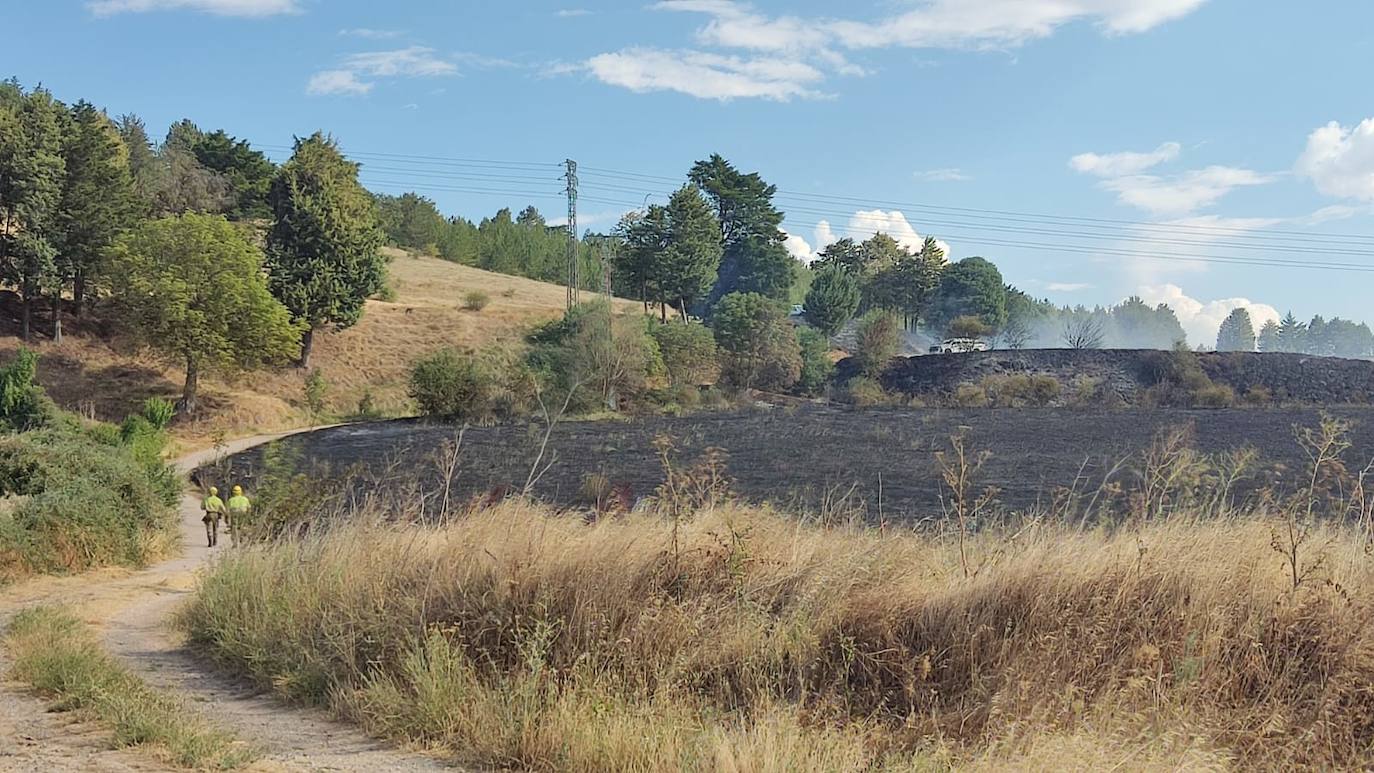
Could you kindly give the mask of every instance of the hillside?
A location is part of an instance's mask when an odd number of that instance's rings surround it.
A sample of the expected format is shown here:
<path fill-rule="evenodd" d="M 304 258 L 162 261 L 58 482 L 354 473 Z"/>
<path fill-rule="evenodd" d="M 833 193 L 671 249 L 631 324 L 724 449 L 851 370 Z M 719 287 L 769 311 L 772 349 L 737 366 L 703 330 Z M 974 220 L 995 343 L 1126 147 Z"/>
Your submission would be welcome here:
<path fill-rule="evenodd" d="M 355 412 L 363 395 L 370 392 L 377 409 L 392 416 L 409 412 L 405 383 L 408 365 L 419 356 L 444 346 L 477 347 L 518 340 L 530 325 L 558 317 L 566 306 L 564 287 L 481 270 L 433 258 L 416 257 L 391 249 L 390 284 L 395 291 L 395 302 L 371 301 L 360 324 L 346 331 L 317 333 L 312 364 L 328 382 L 328 410 L 341 416 Z M 40 383 L 61 406 L 88 416 L 118 421 L 152 395 L 175 399 L 183 377 L 179 369 L 106 335 L 97 323 L 67 326 L 67 336 L 59 346 L 40 336 L 30 345 L 40 356 Z M 240 374 L 216 374 L 202 380 L 204 416 L 177 426 L 177 438 L 187 445 L 201 444 L 214 438 L 280 430 L 310 423 L 303 405 L 305 372 L 285 368 Z M 7 303 L 0 318 L 0 360 L 9 360 L 20 346 L 12 305 Z M 485 291 L 491 303 L 479 312 L 463 309 L 463 296 L 470 291 Z M 638 308 L 637 302 L 617 301 L 626 310 Z M 46 330 L 45 314 L 37 324 L 40 331 Z"/>

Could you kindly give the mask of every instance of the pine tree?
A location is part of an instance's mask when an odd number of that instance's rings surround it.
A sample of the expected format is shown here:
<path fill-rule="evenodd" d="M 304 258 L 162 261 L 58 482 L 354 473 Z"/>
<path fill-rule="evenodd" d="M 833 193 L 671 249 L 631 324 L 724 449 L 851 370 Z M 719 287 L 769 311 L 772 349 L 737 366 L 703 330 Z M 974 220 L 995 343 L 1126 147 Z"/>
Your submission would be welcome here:
<path fill-rule="evenodd" d="M 859 308 L 860 292 L 858 281 L 847 271 L 837 265 L 828 265 L 818 271 L 805 300 L 805 311 L 808 321 L 827 336 L 833 336 L 853 317 Z"/>
<path fill-rule="evenodd" d="M 0 84 L 0 276 L 19 288 L 22 304 L 21 336 L 25 341 L 31 338 L 33 302 L 54 284 L 56 266 L 53 242 L 64 171 L 62 145 L 66 111 L 45 89 L 36 89 L 26 94 L 15 80 Z"/>
<path fill-rule="evenodd" d="M 1237 308 L 1223 321 L 1219 329 L 1217 341 L 1217 351 L 1226 352 L 1254 352 L 1256 345 L 1256 338 L 1250 315 L 1245 308 Z"/>
<path fill-rule="evenodd" d="M 280 170 L 272 185 L 271 198 L 274 221 L 267 238 L 267 264 L 272 292 L 286 306 L 304 329 L 298 367 L 308 367 L 315 331 L 328 324 L 339 330 L 352 326 L 361 318 L 367 299 L 383 287 L 386 263 L 380 252 L 382 238 L 371 197 L 358 181 L 358 165 L 344 158 L 333 139 L 318 133 L 308 138 L 296 140 L 293 156 Z"/>
<path fill-rule="evenodd" d="M 76 315 L 81 317 L 89 280 L 97 274 L 105 254 L 119 234 L 133 222 L 136 208 L 126 148 L 118 132 L 108 117 L 89 103 L 82 101 L 74 104 L 63 148 L 65 171 L 58 217 L 58 270 L 61 280 L 53 295 L 54 340 L 61 339 L 60 292 L 64 284 L 71 282 Z"/>
<path fill-rule="evenodd" d="M 667 231 L 663 240 L 664 248 L 652 261 L 652 273 L 663 304 L 675 306 L 684 319 L 690 307 L 707 296 L 715 283 L 722 254 L 719 223 L 700 194 L 692 187 L 683 187 L 673 194 L 665 210 Z"/>
<path fill-rule="evenodd" d="M 1268 353 L 1282 351 L 1282 338 L 1281 329 L 1279 323 L 1269 319 L 1262 327 L 1257 340 L 1259 351 Z"/>
<path fill-rule="evenodd" d="M 1277 351 L 1296 353 L 1304 351 L 1306 347 L 1306 336 L 1307 328 L 1305 324 L 1301 322 L 1289 311 L 1281 321 L 1279 327 Z"/>
<path fill-rule="evenodd" d="M 710 304 L 732 292 L 756 292 L 778 301 L 785 301 L 794 280 L 794 267 L 797 262 L 783 246 L 786 237 L 780 229 L 784 215 L 771 204 L 777 188 L 768 184 L 756 173 L 743 174 L 717 153 L 695 164 L 687 176 L 714 204 L 720 225 L 723 252 L 717 281 L 711 295 Z"/>

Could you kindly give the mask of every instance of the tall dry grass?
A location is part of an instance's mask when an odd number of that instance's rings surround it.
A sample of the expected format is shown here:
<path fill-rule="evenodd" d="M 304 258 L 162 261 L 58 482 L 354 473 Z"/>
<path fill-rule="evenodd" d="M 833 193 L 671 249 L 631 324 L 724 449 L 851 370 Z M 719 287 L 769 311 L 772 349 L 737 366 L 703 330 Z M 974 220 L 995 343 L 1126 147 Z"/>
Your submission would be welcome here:
<path fill-rule="evenodd" d="M 1374 563 L 1362 534 L 1333 525 L 1310 525 L 1302 559 L 1315 568 L 1296 589 L 1275 543 L 1285 521 L 1266 512 L 1195 519 L 1177 515 L 1114 528 L 1072 528 L 1034 520 L 1016 528 L 953 536 L 804 523 L 770 510 L 721 505 L 682 519 L 639 513 L 592 524 L 514 500 L 434 527 L 389 525 L 375 520 L 233 553 L 216 564 L 182 619 L 193 639 L 226 663 L 290 698 L 331 705 L 377 734 L 448 748 L 470 762 L 544 770 L 810 770 L 1091 767 L 1100 769 L 1365 767 L 1374 763 Z"/>

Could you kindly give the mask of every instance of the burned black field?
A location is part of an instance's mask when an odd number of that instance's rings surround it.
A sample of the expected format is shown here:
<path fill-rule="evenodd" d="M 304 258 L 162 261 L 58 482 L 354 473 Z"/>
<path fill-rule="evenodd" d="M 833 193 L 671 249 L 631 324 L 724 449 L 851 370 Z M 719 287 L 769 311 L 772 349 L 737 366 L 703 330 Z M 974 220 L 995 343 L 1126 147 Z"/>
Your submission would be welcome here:
<path fill-rule="evenodd" d="M 1320 415 L 1316 408 L 1086 411 L 1081 409 L 892 409 L 859 411 L 805 408 L 623 421 L 564 422 L 555 427 L 543 460 L 551 464 L 533 488 L 537 498 L 559 505 L 577 505 L 584 477 L 599 473 L 638 496 L 650 495 L 663 479 L 653 440 L 663 435 L 674 440 L 679 463 L 691 463 L 710 447 L 724 449 L 737 494 L 751 501 L 814 510 L 827 496 L 864 502 L 871 517 L 916 520 L 941 516 L 942 487 L 935 453 L 948 448 L 951 434 L 966 431 L 969 449 L 990 453 L 976 485 L 998 487 L 1000 504 L 1013 511 L 1048 505 L 1063 487 L 1092 493 L 1112 468 L 1128 461 L 1115 475 L 1131 477 L 1132 462 L 1157 434 L 1174 427 L 1191 426 L 1198 450 L 1213 453 L 1249 447 L 1259 452 L 1259 468 L 1235 489 L 1242 498 L 1269 484 L 1280 490 L 1293 488 L 1305 458 L 1292 433 L 1295 425 L 1315 425 Z M 354 486 L 399 488 L 417 480 L 431 490 L 441 479 L 439 450 L 458 435 L 454 426 L 398 421 L 340 427 L 280 441 L 298 466 L 316 475 L 352 476 Z M 544 434 L 541 424 L 469 428 L 464 434 L 454 484 L 457 496 L 476 496 L 500 487 L 523 488 Z M 1374 408 L 1331 409 L 1332 414 L 1353 422 L 1352 447 L 1346 455 L 1347 466 L 1359 470 L 1374 457 Z M 261 450 L 233 458 L 235 474 L 252 484 L 261 464 Z"/>

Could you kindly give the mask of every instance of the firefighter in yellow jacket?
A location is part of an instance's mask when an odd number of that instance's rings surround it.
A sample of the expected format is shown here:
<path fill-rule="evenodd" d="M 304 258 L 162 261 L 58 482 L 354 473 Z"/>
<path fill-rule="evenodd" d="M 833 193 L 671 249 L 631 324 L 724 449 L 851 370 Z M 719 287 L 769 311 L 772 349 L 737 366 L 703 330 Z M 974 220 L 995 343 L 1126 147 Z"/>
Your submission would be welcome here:
<path fill-rule="evenodd" d="M 228 528 L 232 541 L 236 542 L 236 536 L 239 528 L 244 525 L 251 510 L 251 501 L 245 496 L 241 486 L 235 485 L 232 489 L 231 496 L 227 504 Z"/>
<path fill-rule="evenodd" d="M 207 539 L 207 547 L 216 547 L 220 520 L 226 517 L 226 505 L 218 495 L 218 488 L 211 486 L 202 503 L 203 519 L 206 529 Z"/>

